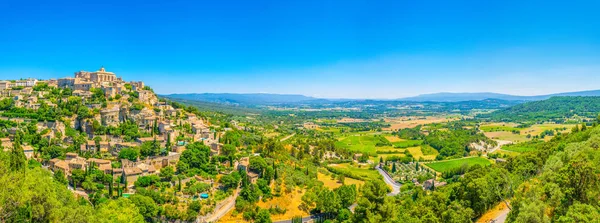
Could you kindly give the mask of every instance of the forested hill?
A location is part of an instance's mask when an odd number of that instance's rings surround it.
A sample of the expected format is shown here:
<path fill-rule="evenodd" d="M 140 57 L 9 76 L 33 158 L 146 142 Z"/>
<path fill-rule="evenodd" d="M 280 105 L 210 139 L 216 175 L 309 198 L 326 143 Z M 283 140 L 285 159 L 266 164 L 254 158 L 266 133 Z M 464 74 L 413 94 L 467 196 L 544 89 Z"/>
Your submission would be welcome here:
<path fill-rule="evenodd" d="M 561 122 L 568 118 L 575 116 L 575 115 L 590 118 L 595 118 L 600 112 L 600 97 L 593 96 L 577 97 L 568 97 L 563 96 L 559 97 L 553 97 L 546 100 L 529 102 L 516 105 L 512 107 L 501 110 L 488 114 L 480 115 L 480 117 L 500 121 L 511 121 L 515 122 L 534 121 L 552 121 Z"/>

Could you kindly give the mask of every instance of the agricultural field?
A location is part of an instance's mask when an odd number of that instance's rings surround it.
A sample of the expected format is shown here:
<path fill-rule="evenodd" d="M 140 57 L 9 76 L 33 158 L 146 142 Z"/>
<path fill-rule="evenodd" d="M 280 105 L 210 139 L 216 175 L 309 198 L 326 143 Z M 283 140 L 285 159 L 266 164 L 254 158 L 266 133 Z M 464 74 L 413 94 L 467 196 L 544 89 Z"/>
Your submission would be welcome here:
<path fill-rule="evenodd" d="M 421 145 L 423 141 L 421 140 L 404 140 L 402 141 L 392 142 L 392 145 L 396 148 L 404 148 L 413 147 Z"/>
<path fill-rule="evenodd" d="M 397 136 L 393 135 L 386 135 L 384 136 L 389 142 L 393 143 L 405 141 L 407 140 L 403 139 L 402 139 Z"/>
<path fill-rule="evenodd" d="M 518 143 L 523 142 L 531 140 L 527 138 L 526 135 L 518 134 L 513 133 L 509 131 L 498 131 L 496 132 L 484 132 L 484 135 L 489 138 L 499 140 L 510 141 L 514 143 Z"/>
<path fill-rule="evenodd" d="M 410 153 L 416 160 L 420 160 L 421 158 L 424 160 L 434 160 L 438 154 L 438 151 L 434 149 L 429 146 L 424 145 L 424 146 L 411 147 L 407 148 L 407 149 Z"/>
<path fill-rule="evenodd" d="M 481 125 L 479 129 L 485 132 L 490 132 L 509 131 L 507 132 L 516 131 L 521 131 L 521 128 L 517 128 L 518 124 L 514 123 L 491 123 L 487 124 Z"/>
<path fill-rule="evenodd" d="M 526 128 L 519 128 L 517 124 L 513 123 L 501 123 L 490 123 L 480 126 L 480 130 L 484 131 L 484 133 L 488 138 L 502 140 L 510 141 L 516 143 L 524 142 L 529 141 L 535 136 L 539 136 L 543 132 L 547 130 L 551 130 L 556 132 L 565 133 L 570 132 L 570 131 L 574 125 L 572 124 L 536 124 Z M 545 142 L 546 141 L 550 140 L 553 136 L 548 136 L 544 137 Z M 529 135 L 531 137 L 526 137 Z"/>
<path fill-rule="evenodd" d="M 502 156 L 507 155 L 505 156 L 513 157 L 517 156 L 521 153 L 517 152 L 516 152 L 500 149 L 499 149 L 495 151 L 491 154 L 498 154 Z"/>
<path fill-rule="evenodd" d="M 533 151 L 537 148 L 533 147 L 524 145 L 517 144 L 514 144 L 510 145 L 506 145 L 502 147 L 502 150 L 520 153 Z"/>
<path fill-rule="evenodd" d="M 357 135 L 353 135 L 347 136 L 340 138 L 340 141 L 336 142 L 336 146 L 349 149 L 349 150 L 357 152 L 370 154 L 371 156 L 375 156 L 377 151 L 396 151 L 400 152 L 401 150 L 394 148 L 392 144 L 384 137 L 380 135 L 374 134 L 361 134 Z M 384 146 L 378 146 L 378 144 L 382 145 Z"/>
<path fill-rule="evenodd" d="M 415 116 L 405 116 L 407 117 L 388 118 L 384 119 L 386 123 L 390 123 L 390 127 L 383 128 L 384 131 L 396 131 L 399 129 L 409 128 L 413 128 L 419 125 L 424 125 L 434 123 L 440 123 L 457 120 L 460 118 L 458 117 L 434 116 L 419 117 Z"/>
<path fill-rule="evenodd" d="M 478 164 L 481 165 L 490 165 L 491 163 L 488 159 L 480 157 L 471 157 L 469 158 L 463 158 L 452 160 L 442 161 L 429 163 L 425 164 L 427 166 L 438 172 L 444 172 L 462 167 L 464 164 L 469 165 L 469 166 Z"/>
<path fill-rule="evenodd" d="M 339 134 L 341 132 L 342 128 L 336 127 L 326 127 L 322 126 L 315 129 L 322 132 L 326 132 L 335 134 Z"/>

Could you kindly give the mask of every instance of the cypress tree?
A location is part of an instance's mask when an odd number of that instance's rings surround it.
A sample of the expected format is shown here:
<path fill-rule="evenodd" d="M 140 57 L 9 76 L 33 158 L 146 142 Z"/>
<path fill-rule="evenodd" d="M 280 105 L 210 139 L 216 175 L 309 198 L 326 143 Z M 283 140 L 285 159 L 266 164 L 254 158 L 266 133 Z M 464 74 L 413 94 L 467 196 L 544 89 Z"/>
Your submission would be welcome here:
<path fill-rule="evenodd" d="M 182 184 L 181 180 L 181 176 L 178 176 L 178 183 L 179 181 L 178 186 L 178 191 L 181 191 L 182 189 L 182 185 L 180 184 Z"/>

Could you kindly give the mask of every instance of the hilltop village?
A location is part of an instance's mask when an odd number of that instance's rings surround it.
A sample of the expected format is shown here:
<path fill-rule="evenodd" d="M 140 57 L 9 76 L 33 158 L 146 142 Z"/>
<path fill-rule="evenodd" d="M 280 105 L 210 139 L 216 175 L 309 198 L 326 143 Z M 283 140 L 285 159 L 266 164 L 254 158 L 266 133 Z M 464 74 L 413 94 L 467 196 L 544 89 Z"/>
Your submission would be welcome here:
<path fill-rule="evenodd" d="M 552 214 L 563 222 L 590 222 L 571 218 L 581 208 L 591 213 L 599 209 L 590 202 L 598 197 L 598 153 L 600 138 L 598 109 L 586 110 L 600 102 L 597 97 L 552 98 L 541 102 L 526 103 L 505 109 L 491 101 L 490 111 L 474 117 L 463 115 L 481 111 L 479 102 L 468 101 L 459 103 L 468 113 L 457 112 L 454 104 L 438 103 L 420 106 L 414 110 L 396 109 L 407 102 L 343 102 L 326 105 L 280 105 L 282 109 L 227 106 L 157 95 L 141 81 L 126 81 L 103 68 L 94 72 L 80 71 L 69 77 L 47 80 L 29 79 L 0 81 L 0 188 L 0 222 L 308 222 L 488 222 L 510 218 L 512 222 L 526 222 L 541 210 L 522 208 L 550 192 L 552 199 L 538 204 L 569 212 Z M 587 183 L 567 181 L 579 177 L 591 180 Z M 572 205 L 553 201 L 568 200 L 586 205 Z M 531 192 L 519 190 L 522 186 L 534 188 Z M 523 116 L 511 115 L 514 108 Z M 330 110 L 340 106 L 345 108 L 338 111 Z M 566 111 L 576 114 L 566 117 Z"/>
<path fill-rule="evenodd" d="M 207 198 L 213 189 L 220 187 L 213 177 L 207 176 L 203 177 L 196 174 L 183 175 L 173 178 L 176 172 L 199 167 L 198 159 L 219 156 L 223 145 L 219 138 L 227 131 L 242 129 L 235 122 L 230 124 L 231 128 L 216 130 L 197 110 L 177 103 L 159 99 L 150 87 L 144 85 L 143 81 L 126 81 L 103 67 L 94 72 L 82 71 L 75 72 L 74 77 L 44 80 L 32 79 L 0 81 L 1 109 L 0 125 L 7 131 L 0 132 L 2 149 L 7 152 L 22 150 L 29 165 L 39 165 L 53 172 L 55 178 L 65 182 L 76 195 L 90 200 L 100 195 L 96 192 L 106 190 L 107 197 L 126 196 L 136 193 L 136 185 L 147 183 L 153 184 L 164 178 L 172 187 L 177 186 L 181 192 L 181 184 L 186 184 L 185 188 L 204 187 L 193 192 L 176 194 L 179 199 L 194 200 L 199 197 Z M 228 159 L 222 162 L 211 159 L 211 169 L 223 173 L 229 173 L 239 168 L 245 171 L 249 161 L 248 157 L 242 157 L 236 160 Z M 184 216 L 190 219 L 196 217 L 201 210 L 197 208 L 194 213 Z M 186 149 L 190 149 L 188 156 L 184 162 L 179 162 Z M 251 173 L 255 181 L 258 174 Z M 172 218 L 183 218 L 182 214 Z M 210 210 L 212 206 L 205 206 Z"/>

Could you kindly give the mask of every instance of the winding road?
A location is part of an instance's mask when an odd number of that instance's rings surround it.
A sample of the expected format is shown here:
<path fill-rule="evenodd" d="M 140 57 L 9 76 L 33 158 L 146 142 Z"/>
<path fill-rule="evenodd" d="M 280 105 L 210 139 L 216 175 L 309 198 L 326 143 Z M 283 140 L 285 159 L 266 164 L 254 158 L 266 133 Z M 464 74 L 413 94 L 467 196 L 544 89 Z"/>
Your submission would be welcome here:
<path fill-rule="evenodd" d="M 389 185 L 392 189 L 392 192 L 388 193 L 388 196 L 394 196 L 400 193 L 400 188 L 402 185 L 402 184 L 395 182 L 391 176 L 386 172 L 378 166 L 375 168 L 378 170 L 379 174 L 383 176 L 385 183 Z"/>

